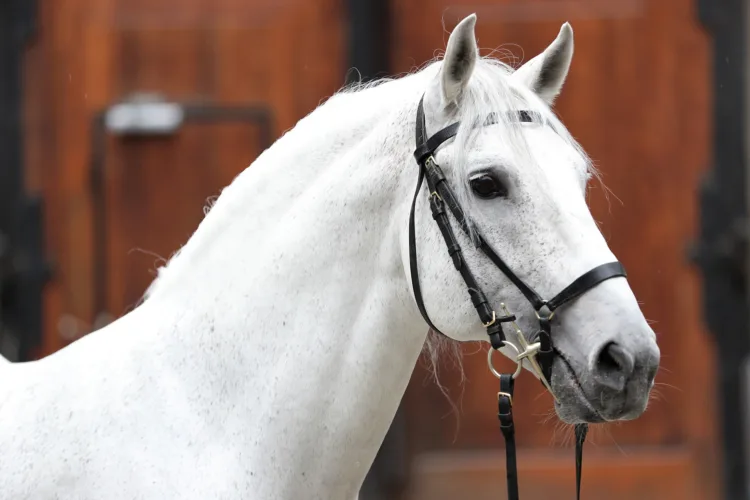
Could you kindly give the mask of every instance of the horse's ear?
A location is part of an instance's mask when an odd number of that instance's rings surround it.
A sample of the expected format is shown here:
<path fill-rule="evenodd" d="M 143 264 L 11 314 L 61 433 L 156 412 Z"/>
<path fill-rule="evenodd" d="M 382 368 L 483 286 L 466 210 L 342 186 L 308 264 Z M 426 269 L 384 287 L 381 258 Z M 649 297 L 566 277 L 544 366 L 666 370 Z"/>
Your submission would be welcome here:
<path fill-rule="evenodd" d="M 559 94 L 568 73 L 574 50 L 574 40 L 573 31 L 570 24 L 566 22 L 562 26 L 556 39 L 540 54 L 530 60 L 513 73 L 513 77 L 528 87 L 541 97 L 547 104 L 551 105 Z"/>
<path fill-rule="evenodd" d="M 466 86 L 473 72 L 478 56 L 478 49 L 475 35 L 476 15 L 472 14 L 460 22 L 454 29 L 449 38 L 439 78 L 440 98 L 441 107 L 444 108 L 457 101 L 461 93 Z"/>

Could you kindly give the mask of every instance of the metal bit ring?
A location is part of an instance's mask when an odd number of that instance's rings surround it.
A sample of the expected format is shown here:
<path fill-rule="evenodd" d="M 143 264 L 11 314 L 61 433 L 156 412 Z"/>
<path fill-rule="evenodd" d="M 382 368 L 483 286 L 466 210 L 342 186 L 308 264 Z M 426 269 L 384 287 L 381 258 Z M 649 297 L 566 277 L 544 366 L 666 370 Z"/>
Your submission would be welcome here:
<path fill-rule="evenodd" d="M 496 378 L 500 379 L 502 374 L 496 370 L 493 364 L 492 357 L 495 349 L 491 347 L 488 351 L 488 355 L 487 359 L 488 363 L 488 367 L 490 371 Z M 516 361 L 517 365 L 515 372 L 512 374 L 512 378 L 515 379 L 519 376 L 522 371 L 522 361 Z M 515 352 L 517 358 L 520 354 L 520 352 L 516 346 L 512 343 L 507 341 L 503 341 L 504 346 L 512 348 Z"/>

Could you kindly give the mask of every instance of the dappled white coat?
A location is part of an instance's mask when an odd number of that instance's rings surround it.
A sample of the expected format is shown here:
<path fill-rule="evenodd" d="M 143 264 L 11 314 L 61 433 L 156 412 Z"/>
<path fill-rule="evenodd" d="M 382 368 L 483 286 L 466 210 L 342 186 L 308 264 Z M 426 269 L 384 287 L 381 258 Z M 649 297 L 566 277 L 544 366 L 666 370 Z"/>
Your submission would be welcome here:
<path fill-rule="evenodd" d="M 229 185 L 186 245 L 161 269 L 144 302 L 129 314 L 40 361 L 13 365 L 0 361 L 0 500 L 44 499 L 354 499 L 391 422 L 428 333 L 409 289 L 406 225 L 417 172 L 412 156 L 415 108 L 425 90 L 429 129 L 433 132 L 448 122 L 447 108 L 470 86 L 470 77 L 490 79 L 489 63 L 477 58 L 472 15 L 453 31 L 445 60 L 412 75 L 372 87 L 339 93 L 297 124 Z M 550 234 L 543 253 L 536 243 L 501 248 L 523 274 L 552 289 L 590 267 L 613 259 L 582 201 L 585 173 L 566 163 L 556 175 L 534 170 L 526 176 L 554 175 L 560 190 L 551 204 L 568 203 L 569 213 L 557 221 L 584 250 L 571 258 L 553 241 L 559 234 Z M 426 302 L 436 323 L 453 337 L 462 340 L 482 339 L 482 331 L 421 196 L 418 215 L 420 266 Z M 537 58 L 504 83 L 544 111 L 561 87 L 572 53 L 572 30 L 565 24 L 544 67 Z M 573 158 L 577 153 L 553 132 L 537 127 L 524 132 L 537 150 L 550 142 L 542 157 Z M 500 274 L 479 273 L 497 281 L 491 297 L 504 294 L 510 304 L 522 304 Z M 605 289 L 623 304 L 636 304 L 626 284 L 611 283 Z M 559 275 L 545 279 L 532 265 L 547 258 Z M 517 233 L 524 232 L 521 216 Z"/>

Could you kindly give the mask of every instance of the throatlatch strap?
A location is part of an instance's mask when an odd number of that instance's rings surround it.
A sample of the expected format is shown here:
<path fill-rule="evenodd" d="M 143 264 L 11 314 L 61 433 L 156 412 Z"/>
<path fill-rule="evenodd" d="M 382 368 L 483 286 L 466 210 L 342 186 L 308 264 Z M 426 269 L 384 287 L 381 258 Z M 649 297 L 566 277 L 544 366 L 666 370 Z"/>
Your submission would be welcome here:
<path fill-rule="evenodd" d="M 421 291 L 419 278 L 415 231 L 415 208 L 418 196 L 420 192 L 422 184 L 424 180 L 424 168 L 420 165 L 419 172 L 418 181 L 415 194 L 412 202 L 409 221 L 409 243 L 410 265 L 410 271 L 414 296 L 419 310 L 424 319 L 431 329 L 438 333 L 442 334 L 431 321 L 427 313 Z"/>
<path fill-rule="evenodd" d="M 514 380 L 511 374 L 502 374 L 499 379 L 500 385 L 500 389 L 498 393 L 498 416 L 501 431 L 505 440 L 506 456 L 506 473 L 508 500 L 518 500 L 519 496 L 518 487 L 516 455 L 515 432 L 512 410 L 512 401 L 514 386 Z"/>
<path fill-rule="evenodd" d="M 580 500 L 580 490 L 582 470 L 582 457 L 584 441 L 585 441 L 588 430 L 588 425 L 584 423 L 575 425 L 576 449 L 576 490 L 577 500 Z"/>

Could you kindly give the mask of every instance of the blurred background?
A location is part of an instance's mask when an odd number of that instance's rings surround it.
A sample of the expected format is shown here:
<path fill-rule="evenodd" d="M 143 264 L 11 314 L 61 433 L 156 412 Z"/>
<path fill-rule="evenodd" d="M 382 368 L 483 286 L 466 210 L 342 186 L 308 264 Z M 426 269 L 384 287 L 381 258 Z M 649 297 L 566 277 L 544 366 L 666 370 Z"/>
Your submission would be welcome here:
<path fill-rule="evenodd" d="M 642 419 L 593 430 L 584 455 L 583 494 L 585 499 L 699 499 L 748 498 L 748 426 L 746 358 L 750 336 L 746 282 L 747 262 L 747 53 L 750 18 L 742 0 L 2 0 L 0 12 L 0 352 L 15 361 L 45 357 L 133 308 L 154 276 L 154 269 L 186 241 L 202 218 L 205 203 L 287 129 L 348 81 L 406 73 L 442 52 L 453 25 L 470 12 L 477 12 L 479 46 L 514 65 L 533 57 L 555 38 L 562 22 L 571 21 L 577 39 L 570 76 L 555 109 L 598 165 L 614 197 L 593 184 L 589 203 L 615 253 L 629 271 L 630 283 L 658 334 L 663 359 L 652 404 Z M 416 500 L 505 498 L 504 452 L 494 410 L 495 380 L 487 371 L 483 352 L 466 346 L 462 373 L 452 362 L 440 366 L 440 379 L 450 392 L 447 399 L 431 380 L 426 361 L 417 368 L 399 413 L 364 486 L 363 498 Z M 550 420 L 551 399 L 531 377 L 520 378 L 515 405 L 521 491 L 525 499 L 574 498 L 573 431 Z"/>

